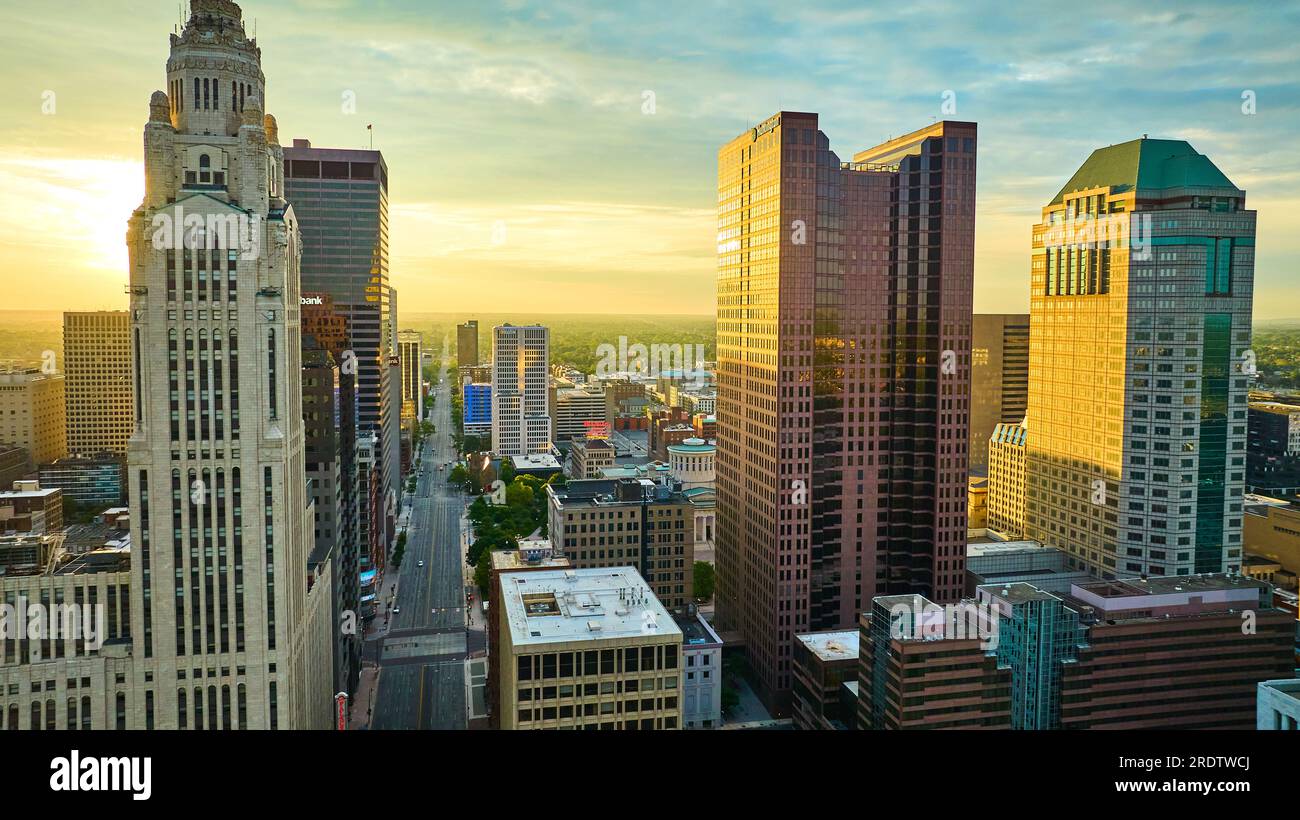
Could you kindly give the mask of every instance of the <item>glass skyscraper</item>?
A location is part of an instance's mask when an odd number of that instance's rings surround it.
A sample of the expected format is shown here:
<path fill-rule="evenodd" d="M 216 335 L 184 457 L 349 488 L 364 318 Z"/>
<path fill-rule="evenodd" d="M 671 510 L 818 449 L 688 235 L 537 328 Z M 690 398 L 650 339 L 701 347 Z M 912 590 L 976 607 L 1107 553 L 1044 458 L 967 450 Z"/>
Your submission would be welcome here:
<path fill-rule="evenodd" d="M 1144 138 L 1096 150 L 1048 205 L 1033 233 L 1027 472 L 1027 536 L 1068 551 L 1072 566 L 1091 570 L 1105 578 L 1180 575 L 1237 570 L 1242 564 L 1242 508 L 1246 469 L 1247 395 L 1253 361 L 1250 351 L 1256 213 L 1245 209 L 1245 193 L 1185 141 Z"/>

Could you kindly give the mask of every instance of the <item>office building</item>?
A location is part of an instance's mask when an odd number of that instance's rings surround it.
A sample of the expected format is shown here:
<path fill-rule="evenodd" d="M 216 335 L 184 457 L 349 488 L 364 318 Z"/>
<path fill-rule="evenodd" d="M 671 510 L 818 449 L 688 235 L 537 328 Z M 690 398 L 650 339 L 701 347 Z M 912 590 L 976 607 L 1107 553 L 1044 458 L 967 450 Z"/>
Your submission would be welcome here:
<path fill-rule="evenodd" d="M 1027 427 L 1021 422 L 1014 424 L 996 424 L 986 444 L 988 456 L 987 528 L 1013 539 L 1023 538 L 1025 533 L 1026 488 L 1025 481 Z"/>
<path fill-rule="evenodd" d="M 1030 369 L 1026 487 L 1027 537 L 1065 549 L 1073 561 L 1107 579 L 1134 575 L 1177 576 L 1238 570 L 1242 565 L 1241 499 L 1245 484 L 1248 373 L 1242 372 L 1251 343 L 1255 213 L 1245 209 L 1245 193 L 1185 141 L 1142 138 L 1096 150 L 1042 211 L 1042 222 L 1033 228 Z"/>
<path fill-rule="evenodd" d="M 603 438 L 588 439 L 579 437 L 573 441 L 570 448 L 567 464 L 567 475 L 572 479 L 597 479 L 602 477 L 603 471 L 615 465 L 615 450 L 608 440 Z"/>
<path fill-rule="evenodd" d="M 520 540 L 517 549 L 490 552 L 489 584 L 487 590 L 482 592 L 488 605 L 486 636 L 488 647 L 488 676 L 486 686 L 486 699 L 489 706 L 489 727 L 495 729 L 500 729 L 500 663 L 501 655 L 498 644 L 500 637 L 502 610 L 500 576 L 509 573 L 562 569 L 568 569 L 570 565 L 566 558 L 554 556 L 549 539 L 529 537 Z"/>
<path fill-rule="evenodd" d="M 718 155 L 717 459 L 718 463 L 717 626 L 743 638 L 759 696 L 776 715 L 788 710 L 795 634 L 849 628 L 874 596 L 924 593 L 945 602 L 959 598 L 964 578 L 977 133 L 975 123 L 943 121 L 853 155 L 843 163 L 819 128 L 817 114 L 782 111 L 724 145 Z"/>
<path fill-rule="evenodd" d="M 549 366 L 550 336 L 549 329 L 541 326 L 515 326 L 506 324 L 493 329 L 492 390 L 492 446 L 495 453 L 505 457 L 549 452 L 551 448 L 551 413 L 548 370 Z"/>
<path fill-rule="evenodd" d="M 56 730 L 154 729 L 158 725 L 145 710 L 146 720 L 137 725 L 130 724 L 127 704 L 132 689 L 130 547 L 98 548 L 82 554 L 73 554 L 65 548 L 63 535 L 0 535 L 0 603 L 25 614 L 29 605 L 43 604 L 61 615 L 45 628 L 48 639 L 29 641 L 25 627 L 18 638 L 11 623 L 0 637 L 0 730 Z M 144 694 L 147 701 L 156 697 L 152 687 Z M 60 609 L 53 602 L 70 607 L 80 604 L 80 609 Z"/>
<path fill-rule="evenodd" d="M 1300 728 L 1300 679 L 1293 678 L 1265 681 L 1258 683 L 1256 730 L 1273 730 L 1296 731 Z"/>
<path fill-rule="evenodd" d="M 1300 572 L 1300 504 L 1293 500 L 1279 499 L 1257 496 L 1248 496 L 1245 501 L 1243 520 L 1243 536 L 1247 562 L 1251 559 L 1264 559 L 1277 565 L 1269 574 L 1268 580 L 1284 588 L 1295 590 Z"/>
<path fill-rule="evenodd" d="M 551 403 L 554 410 L 554 428 L 552 440 L 557 443 L 569 442 L 588 435 L 598 435 L 604 430 L 607 420 L 604 390 L 595 385 L 563 389 L 553 389 Z"/>
<path fill-rule="evenodd" d="M 355 529 L 349 483 L 344 457 L 345 425 L 341 419 L 339 385 L 341 375 L 331 353 L 318 346 L 314 337 L 304 334 L 302 344 L 302 393 L 306 468 L 313 513 L 314 546 L 308 561 L 313 583 L 329 583 L 331 622 L 340 624 L 345 613 L 352 612 L 354 620 L 360 617 L 358 565 L 355 546 Z M 360 676 L 361 629 L 360 624 L 351 635 L 341 628 L 332 629 L 332 686 L 334 692 L 353 692 Z"/>
<path fill-rule="evenodd" d="M 600 569 L 550 570 L 499 575 L 502 616 L 498 644 L 501 656 L 500 700 L 497 711 L 502 730 L 534 729 L 671 730 L 682 729 L 682 632 L 633 567 Z"/>
<path fill-rule="evenodd" d="M 977 628 L 939 640 L 936 636 L 944 636 L 945 608 L 920 595 L 879 596 L 860 617 L 857 722 L 858 729 L 1010 729 L 1011 708 L 1010 703 L 1011 673 L 981 641 Z M 905 696 L 897 681 L 909 681 Z"/>
<path fill-rule="evenodd" d="M 0 369 L 0 440 L 24 448 L 33 465 L 51 462 L 67 455 L 65 412 L 65 380 L 62 374 L 45 374 L 37 369 Z"/>
<path fill-rule="evenodd" d="M 380 441 L 378 460 L 382 479 L 380 536 L 386 549 L 388 545 L 387 514 L 395 511 L 400 485 L 400 445 L 395 428 L 400 422 L 400 402 L 392 405 L 395 346 L 393 294 L 389 286 L 388 175 L 383 153 L 373 150 L 317 148 L 308 140 L 294 139 L 292 148 L 285 148 L 285 196 L 298 218 L 302 238 L 301 283 L 304 293 L 329 297 L 333 312 L 344 320 L 347 337 L 344 356 L 335 362 L 356 376 L 358 434 L 374 433 Z"/>
<path fill-rule="evenodd" d="M 842 709 L 841 691 L 844 682 L 857 679 L 859 658 L 859 635 L 856 629 L 796 635 L 794 658 L 794 682 L 791 714 L 794 728 L 806 730 L 841 730 L 854 728 L 856 721 L 856 711 L 845 713 Z"/>
<path fill-rule="evenodd" d="M 422 335 L 415 331 L 401 331 L 398 336 L 398 348 L 402 371 L 402 395 L 403 417 L 407 415 L 407 406 L 413 408 L 412 414 L 415 419 L 424 420 L 424 404 L 422 366 Z"/>
<path fill-rule="evenodd" d="M 481 362 L 479 355 L 478 320 L 470 320 L 457 326 L 457 348 L 456 352 L 458 368 L 477 367 Z"/>
<path fill-rule="evenodd" d="M 64 376 L 67 450 L 69 454 L 88 456 L 103 452 L 125 455 L 127 441 L 133 429 L 132 414 L 130 316 L 126 311 L 65 312 L 63 316 Z"/>
<path fill-rule="evenodd" d="M 14 483 L 11 489 L 0 490 L 0 533 L 21 534 L 51 534 L 59 532 L 64 525 L 63 493 L 59 488 L 44 487 L 37 481 L 21 480 Z"/>
<path fill-rule="evenodd" d="M 127 500 L 126 465 L 124 456 L 113 452 L 102 452 L 93 456 L 64 458 L 49 464 L 41 465 L 39 469 L 39 480 L 42 487 L 60 489 L 65 498 L 71 498 L 81 506 L 100 509 L 125 505 Z"/>
<path fill-rule="evenodd" d="M 1294 612 L 1275 607 L 1271 585 L 1239 575 L 1208 574 L 1190 576 L 1075 583 L 1066 594 L 1048 594 L 1029 581 L 983 585 L 960 609 L 948 609 L 905 596 L 878 598 L 860 621 L 859 727 L 863 728 L 1190 729 L 1248 729 L 1256 724 L 1257 682 L 1289 675 L 1294 667 Z M 908 680 L 906 691 L 893 683 Z"/>
<path fill-rule="evenodd" d="M 1078 651 L 1078 660 L 1063 667 L 1061 727 L 1067 729 L 1250 729 L 1255 726 L 1257 682 L 1294 675 L 1295 612 L 1275 607 L 1271 585 L 1239 575 L 1210 574 L 1081 584 L 1071 588 L 1070 602 L 1084 617 L 1088 628 L 1086 645 Z"/>
<path fill-rule="evenodd" d="M 315 516 L 318 544 L 315 557 L 319 565 L 325 554 L 318 548 L 321 538 L 330 543 L 329 552 L 334 558 L 330 569 L 336 613 L 354 612 L 363 618 L 374 614 L 363 606 L 360 576 L 363 551 L 369 557 L 369 531 L 359 522 L 361 501 L 357 457 L 357 386 L 355 368 L 349 364 L 347 319 L 334 309 L 333 298 L 325 292 L 302 295 L 302 346 L 304 361 L 304 416 L 308 472 L 317 506 Z M 356 635 L 336 634 L 336 691 L 355 692 L 360 672 L 360 638 Z M 331 496 L 328 481 L 335 481 L 332 511 L 325 508 Z"/>
<path fill-rule="evenodd" d="M 1027 411 L 1030 320 L 1029 314 L 974 314 L 972 326 L 970 428 L 970 468 L 975 469 L 987 465 L 989 437 L 998 423 L 1015 424 L 1023 420 Z"/>
<path fill-rule="evenodd" d="M 966 565 L 967 577 L 966 593 L 968 597 L 974 597 L 978 588 L 985 585 L 1005 585 L 1023 582 L 1031 583 L 1040 590 L 1059 595 L 1068 594 L 1072 585 L 1088 583 L 1095 580 L 1086 570 L 1070 569 L 1066 553 L 1056 548 L 1047 546 L 1035 541 L 983 541 L 968 544 Z"/>
<path fill-rule="evenodd" d="M 634 566 L 662 604 L 675 610 L 691 603 L 694 557 L 694 511 L 688 498 L 672 486 L 643 479 L 601 480 L 573 480 L 562 486 L 548 485 L 548 530 L 557 554 L 563 555 L 578 569 Z"/>
<path fill-rule="evenodd" d="M 1247 451 L 1247 492 L 1281 496 L 1300 494 L 1300 399 L 1257 401 L 1252 399 L 1248 404 Z"/>
<path fill-rule="evenodd" d="M 15 481 L 21 480 L 29 474 L 32 467 L 27 449 L 16 445 L 0 442 L 0 489 L 11 487 Z"/>
<path fill-rule="evenodd" d="M 712 729 L 721 725 L 722 661 L 723 641 L 694 606 L 690 605 L 684 610 L 674 610 L 672 616 L 683 636 L 682 653 L 684 672 L 682 683 L 683 725 L 684 729 Z"/>
<path fill-rule="evenodd" d="M 475 436 L 485 441 L 484 448 L 491 448 L 490 439 L 492 432 L 492 385 L 488 383 L 467 383 L 463 387 L 463 408 L 462 413 L 463 433 L 466 437 Z"/>
<path fill-rule="evenodd" d="M 987 476 L 973 471 L 968 480 L 967 495 L 967 501 L 968 535 L 974 532 L 988 529 L 988 509 L 989 481 Z M 986 468 L 974 468 L 978 471 L 982 471 Z"/>
<path fill-rule="evenodd" d="M 331 686 L 316 676 L 316 664 L 327 659 L 331 624 L 313 618 L 326 591 L 308 588 L 308 557 L 312 547 L 311 503 L 307 492 L 301 390 L 299 235 L 294 209 L 285 198 L 283 158 L 275 118 L 264 114 L 265 84 L 259 46 L 246 33 L 239 6 L 228 0 L 192 0 L 190 17 L 179 34 L 171 35 L 166 88 L 153 94 L 144 136 L 145 199 L 128 224 L 134 430 L 127 447 L 131 529 L 131 675 L 123 703 L 128 728 L 193 729 L 300 729 L 329 727 L 333 714 Z M 197 236 L 182 229 L 199 215 L 207 225 Z"/>

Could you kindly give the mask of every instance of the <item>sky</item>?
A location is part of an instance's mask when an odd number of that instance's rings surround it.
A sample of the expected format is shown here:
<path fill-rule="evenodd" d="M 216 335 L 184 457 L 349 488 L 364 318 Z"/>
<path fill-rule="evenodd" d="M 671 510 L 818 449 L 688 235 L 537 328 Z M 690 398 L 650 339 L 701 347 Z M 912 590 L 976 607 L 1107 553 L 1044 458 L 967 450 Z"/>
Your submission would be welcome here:
<path fill-rule="evenodd" d="M 1046 205 L 1093 149 L 1142 136 L 1185 139 L 1219 166 L 1258 212 L 1255 318 L 1300 318 L 1300 48 L 1300 5 L 1250 2 L 919 2 L 906 3 L 623 0 L 614 3 L 512 0 L 243 0 L 244 19 L 262 47 L 268 111 L 277 117 L 282 144 L 306 137 L 317 147 L 367 147 L 369 123 L 390 171 L 391 279 L 402 311 L 706 314 L 714 311 L 716 160 L 718 147 L 778 110 L 815 111 L 840 158 L 940 119 L 945 99 L 956 103 L 950 118 L 979 122 L 975 311 L 1027 311 L 1030 231 Z M 81 310 L 126 308 L 126 221 L 143 196 L 142 137 L 151 92 L 164 88 L 169 33 L 178 21 L 178 0 L 62 0 L 55 4 L 3 1 L 0 20 L 8 44 L 0 53 L 0 269 L 5 309 Z"/>

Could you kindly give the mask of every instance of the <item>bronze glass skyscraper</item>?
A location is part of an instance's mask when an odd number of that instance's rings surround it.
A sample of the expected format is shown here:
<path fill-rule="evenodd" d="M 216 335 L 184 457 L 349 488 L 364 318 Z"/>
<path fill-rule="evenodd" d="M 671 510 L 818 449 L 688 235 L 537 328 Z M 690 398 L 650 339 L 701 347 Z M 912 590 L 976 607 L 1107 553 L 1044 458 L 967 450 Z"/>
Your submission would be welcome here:
<path fill-rule="evenodd" d="M 812 113 L 780 112 L 726 144 L 719 152 L 718 273 L 718 619 L 724 630 L 740 632 L 764 701 L 783 713 L 791 686 L 793 635 L 852 626 L 864 604 L 877 595 L 914 592 L 946 601 L 958 599 L 963 583 L 973 257 L 976 125 L 943 121 L 840 161 Z"/>

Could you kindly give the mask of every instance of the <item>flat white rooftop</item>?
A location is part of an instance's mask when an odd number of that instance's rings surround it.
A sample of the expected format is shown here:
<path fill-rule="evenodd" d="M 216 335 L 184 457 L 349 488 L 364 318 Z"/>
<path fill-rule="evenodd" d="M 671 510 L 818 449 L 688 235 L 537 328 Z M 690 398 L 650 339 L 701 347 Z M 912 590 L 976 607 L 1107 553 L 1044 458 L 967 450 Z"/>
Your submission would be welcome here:
<path fill-rule="evenodd" d="M 650 590 L 634 567 L 617 568 L 561 569 L 505 574 L 500 577 L 502 607 L 511 632 L 512 643 L 517 647 L 581 641 L 595 641 L 647 636 L 673 635 L 679 643 L 683 634 L 672 617 Z"/>
<path fill-rule="evenodd" d="M 816 633 L 796 635 L 795 639 L 803 644 L 823 661 L 839 661 L 858 658 L 859 642 L 859 634 L 857 630 L 845 630 L 841 631 Z"/>

